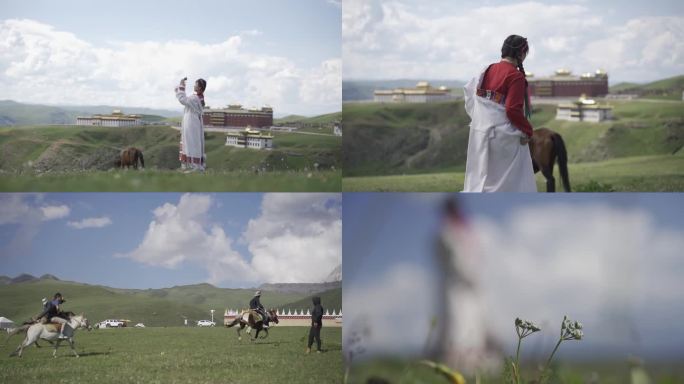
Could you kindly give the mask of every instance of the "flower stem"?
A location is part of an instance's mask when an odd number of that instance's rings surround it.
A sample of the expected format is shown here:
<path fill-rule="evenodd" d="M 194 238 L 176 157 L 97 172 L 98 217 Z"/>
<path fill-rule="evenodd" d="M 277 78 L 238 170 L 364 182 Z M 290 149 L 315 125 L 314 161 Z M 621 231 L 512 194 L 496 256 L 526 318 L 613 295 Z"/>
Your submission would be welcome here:
<path fill-rule="evenodd" d="M 548 368 L 552 359 L 560 344 L 563 340 L 562 336 L 557 343 L 554 349 L 548 359 L 543 370 L 542 371 L 539 382 L 542 383 L 544 382 L 544 375 Z"/>
<path fill-rule="evenodd" d="M 519 374 L 520 369 L 519 364 L 519 356 L 521 343 L 522 337 L 519 337 L 516 354 L 515 367 L 515 373 L 516 375 L 515 380 L 516 378 L 516 384 L 518 384 L 520 383 Z"/>

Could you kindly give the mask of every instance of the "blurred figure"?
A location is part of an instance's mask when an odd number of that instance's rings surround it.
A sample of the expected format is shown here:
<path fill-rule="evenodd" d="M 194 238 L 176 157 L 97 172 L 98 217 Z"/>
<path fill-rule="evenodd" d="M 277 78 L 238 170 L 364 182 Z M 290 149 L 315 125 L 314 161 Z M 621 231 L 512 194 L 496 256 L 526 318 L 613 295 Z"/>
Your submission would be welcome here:
<path fill-rule="evenodd" d="M 499 370 L 501 361 L 501 349 L 494 342 L 487 329 L 485 309 L 480 292 L 479 276 L 481 259 L 473 233 L 469 228 L 455 200 L 449 199 L 444 206 L 444 222 L 437 240 L 437 258 L 441 278 L 439 290 L 441 296 L 438 301 L 438 315 L 436 321 L 436 337 L 432 343 L 433 353 L 437 359 L 444 362 L 453 368 L 469 374 Z"/>

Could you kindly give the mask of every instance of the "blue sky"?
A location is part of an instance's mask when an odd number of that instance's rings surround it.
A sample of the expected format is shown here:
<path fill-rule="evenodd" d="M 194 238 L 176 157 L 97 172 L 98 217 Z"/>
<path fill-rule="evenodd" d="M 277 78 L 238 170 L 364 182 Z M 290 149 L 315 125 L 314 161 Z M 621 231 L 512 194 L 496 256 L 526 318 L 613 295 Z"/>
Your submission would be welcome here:
<path fill-rule="evenodd" d="M 683 355 L 684 335 L 675 319 L 684 316 L 682 300 L 684 264 L 681 254 L 684 243 L 684 196 L 677 194 L 582 194 L 559 198 L 549 195 L 500 194 L 496 195 L 458 195 L 459 200 L 482 256 L 479 274 L 485 304 L 489 311 L 486 324 L 506 347 L 515 346 L 509 324 L 517 315 L 551 327 L 566 314 L 585 323 L 587 338 L 579 344 L 562 352 L 561 356 L 581 357 L 591 351 L 621 358 L 629 353 L 647 357 L 672 358 Z M 382 314 L 398 314 L 398 309 L 412 313 L 435 313 L 439 288 L 436 284 L 439 275 L 433 252 L 441 224 L 441 205 L 448 194 L 344 194 L 344 272 L 346 276 L 343 295 L 348 312 L 345 324 L 353 327 L 356 317 L 369 319 L 370 324 L 386 324 L 384 330 L 374 329 L 376 338 L 365 345 L 370 353 L 385 353 L 400 350 L 413 354 L 423 349 L 429 326 L 429 315 L 417 322 L 415 317 L 385 319 Z M 417 331 L 402 338 L 386 337 L 409 326 Z"/>
<path fill-rule="evenodd" d="M 550 75 L 555 69 L 566 67 L 577 73 L 592 72 L 598 68 L 607 69 L 612 84 L 623 81 L 644 82 L 684 74 L 684 29 L 684 6 L 680 1 L 662 0 L 642 2 L 569 0 L 565 1 L 433 1 L 428 3 L 412 0 L 348 0 L 343 11 L 343 79 L 371 79 L 416 78 L 469 80 L 481 68 L 499 59 L 501 43 L 509 34 L 519 34 L 528 38 L 531 50 L 525 63 L 526 70 L 538 75 Z"/>
<path fill-rule="evenodd" d="M 332 194 L 274 194 L 242 193 L 210 194 L 146 193 L 133 194 L 101 193 L 67 194 L 53 193 L 44 195 L 0 194 L 0 248 L 2 255 L 0 274 L 13 277 L 21 273 L 28 273 L 38 276 L 49 273 L 66 280 L 126 288 L 154 288 L 208 282 L 224 287 L 252 287 L 265 282 L 320 282 L 341 262 L 341 225 L 339 196 Z M 295 218 L 307 214 L 310 226 L 325 225 L 325 230 L 310 230 Z M 82 220 L 107 218 L 108 224 L 88 224 Z M 310 247 L 310 253 L 305 257 L 300 253 L 301 246 Z M 277 244 L 279 252 L 275 253 L 269 244 Z M 289 225 L 297 225 L 296 231 Z"/>
<path fill-rule="evenodd" d="M 217 107 L 232 102 L 273 105 L 277 112 L 313 114 L 340 110 L 338 93 L 341 71 L 341 6 L 339 2 L 322 0 L 292 1 L 207 1 L 192 3 L 177 1 L 123 1 L 96 5 L 88 1 L 9 1 L 4 3 L 0 16 L 0 35 L 13 54 L 0 55 L 0 81 L 7 87 L 0 96 L 29 102 L 85 104 L 94 99 L 96 103 L 118 103 L 151 107 L 173 108 L 173 94 L 156 95 L 174 86 L 180 73 L 209 80 L 207 94 Z M 28 84 L 35 88 L 32 96 L 13 85 L 39 79 L 42 86 Z M 135 96 L 129 94 L 131 88 L 142 87 Z M 125 56 L 140 56 L 140 60 L 124 60 Z M 54 78 L 67 77 L 73 81 Z"/>

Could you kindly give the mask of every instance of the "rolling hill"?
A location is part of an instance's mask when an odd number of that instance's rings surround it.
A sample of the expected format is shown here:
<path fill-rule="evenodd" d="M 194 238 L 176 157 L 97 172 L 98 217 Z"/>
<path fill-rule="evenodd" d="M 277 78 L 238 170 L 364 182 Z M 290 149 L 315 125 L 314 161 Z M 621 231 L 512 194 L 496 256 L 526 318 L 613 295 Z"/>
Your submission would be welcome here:
<path fill-rule="evenodd" d="M 277 306 L 277 308 L 286 310 L 289 309 L 302 308 L 307 309 L 312 307 L 312 298 L 316 296 L 320 297 L 322 306 L 326 309 L 332 311 L 332 310 L 339 311 L 342 307 L 342 288 L 341 287 L 322 292 L 317 294 L 314 294 L 300 300 L 282 305 Z"/>
<path fill-rule="evenodd" d="M 99 321 L 109 318 L 126 318 L 134 323 L 141 322 L 149 326 L 172 326 L 181 325 L 184 317 L 192 321 L 209 318 L 211 309 L 215 309 L 215 319 L 222 317 L 224 308 L 236 309 L 246 307 L 253 294 L 255 289 L 240 289 L 218 288 L 208 284 L 200 284 L 158 289 L 139 290 L 135 289 L 123 289 L 58 280 L 49 277 L 31 278 L 17 282 L 0 285 L 0 314 L 19 323 L 40 312 L 41 308 L 40 299 L 61 291 L 67 300 L 63 308 L 79 313 L 84 311 L 92 322 Z M 273 291 L 262 294 L 262 303 L 268 307 L 303 310 L 311 307 L 311 295 Z M 339 310 L 342 302 L 340 287 L 318 293 L 323 298 L 327 308 Z"/>
<path fill-rule="evenodd" d="M 461 102 L 447 103 L 413 104 L 346 103 L 343 110 L 345 133 L 343 140 L 344 177 L 438 172 L 442 170 L 463 170 L 466 158 L 469 119 Z M 681 103 L 645 101 L 611 101 L 616 119 L 598 124 L 592 123 L 559 121 L 555 120 L 555 106 L 538 104 L 533 111 L 532 124 L 537 128 L 544 126 L 561 133 L 567 146 L 570 162 L 577 163 L 635 156 L 667 155 L 679 152 L 684 144 L 684 110 Z"/>
<path fill-rule="evenodd" d="M 655 98 L 677 100 L 682 100 L 682 93 L 684 90 L 684 75 L 681 75 L 644 84 L 632 83 L 619 83 L 610 87 L 610 92 L 620 94 L 635 94 L 645 98 Z"/>
<path fill-rule="evenodd" d="M 0 100 L 0 126 L 38 125 L 59 124 L 74 124 L 77 116 L 111 113 L 115 109 L 119 109 L 128 114 L 141 114 L 144 121 L 153 122 L 161 121 L 166 118 L 171 118 L 181 115 L 180 111 L 175 111 L 158 109 L 112 106 L 50 106 L 46 105 L 21 103 L 10 100 Z"/>
<path fill-rule="evenodd" d="M 274 123 L 284 125 L 290 124 L 299 125 L 320 125 L 331 124 L 335 122 L 340 122 L 342 113 L 340 112 L 331 113 L 317 116 L 310 117 L 298 115 L 289 115 L 282 118 L 274 119 Z"/>

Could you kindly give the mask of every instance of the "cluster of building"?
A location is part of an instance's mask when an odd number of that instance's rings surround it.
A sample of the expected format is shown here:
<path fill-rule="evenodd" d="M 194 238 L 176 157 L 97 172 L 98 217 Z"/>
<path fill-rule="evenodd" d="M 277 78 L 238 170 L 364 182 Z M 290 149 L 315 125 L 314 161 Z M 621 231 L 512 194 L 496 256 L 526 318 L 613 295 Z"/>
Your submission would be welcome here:
<path fill-rule="evenodd" d="M 241 131 L 235 131 L 227 133 L 225 145 L 242 148 L 263 149 L 269 150 L 273 148 L 273 136 L 257 130 L 253 130 L 248 127 Z"/>
<path fill-rule="evenodd" d="M 311 316 L 310 311 L 298 310 L 292 311 L 288 309 L 287 311 L 278 309 L 277 314 L 279 321 L 279 325 L 284 326 L 311 326 Z M 339 311 L 333 310 L 331 313 L 328 309 L 323 316 L 323 323 L 325 327 L 336 326 L 342 326 L 342 320 L 343 316 L 341 308 Z M 224 313 L 224 324 L 229 324 L 242 312 L 238 310 L 226 309 Z"/>
<path fill-rule="evenodd" d="M 390 90 L 374 90 L 374 102 L 391 103 L 424 103 L 448 101 L 454 99 L 450 89 L 444 86 L 441 86 L 437 88 L 432 87 L 427 81 L 421 81 L 413 88 L 397 88 Z"/>
<path fill-rule="evenodd" d="M 579 75 L 573 75 L 571 71 L 567 69 L 558 69 L 553 75 L 546 77 L 535 78 L 533 73 L 527 73 L 528 86 L 528 90 L 531 96 L 542 97 L 578 97 L 583 94 L 592 97 L 601 97 L 607 95 L 609 91 L 608 82 L 608 74 L 604 71 L 600 69 L 592 73 L 590 72 Z"/>
<path fill-rule="evenodd" d="M 273 108 L 267 106 L 260 109 L 248 109 L 244 108 L 239 104 L 231 104 L 224 108 L 218 108 L 214 109 L 206 106 L 203 115 L 203 125 L 211 127 L 241 128 L 248 127 L 253 127 L 258 128 L 271 127 L 273 124 Z"/>
<path fill-rule="evenodd" d="M 592 99 L 588 99 L 584 94 L 578 100 L 570 103 L 562 103 L 558 105 L 557 109 L 556 120 L 578 121 L 597 122 L 612 119 L 612 106 L 605 104 L 601 104 Z"/>
<path fill-rule="evenodd" d="M 117 127 L 142 125 L 143 124 L 141 116 L 133 114 L 126 115 L 120 110 L 115 110 L 110 114 L 98 114 L 88 117 L 77 117 L 76 121 L 76 125 L 97 126 Z"/>

